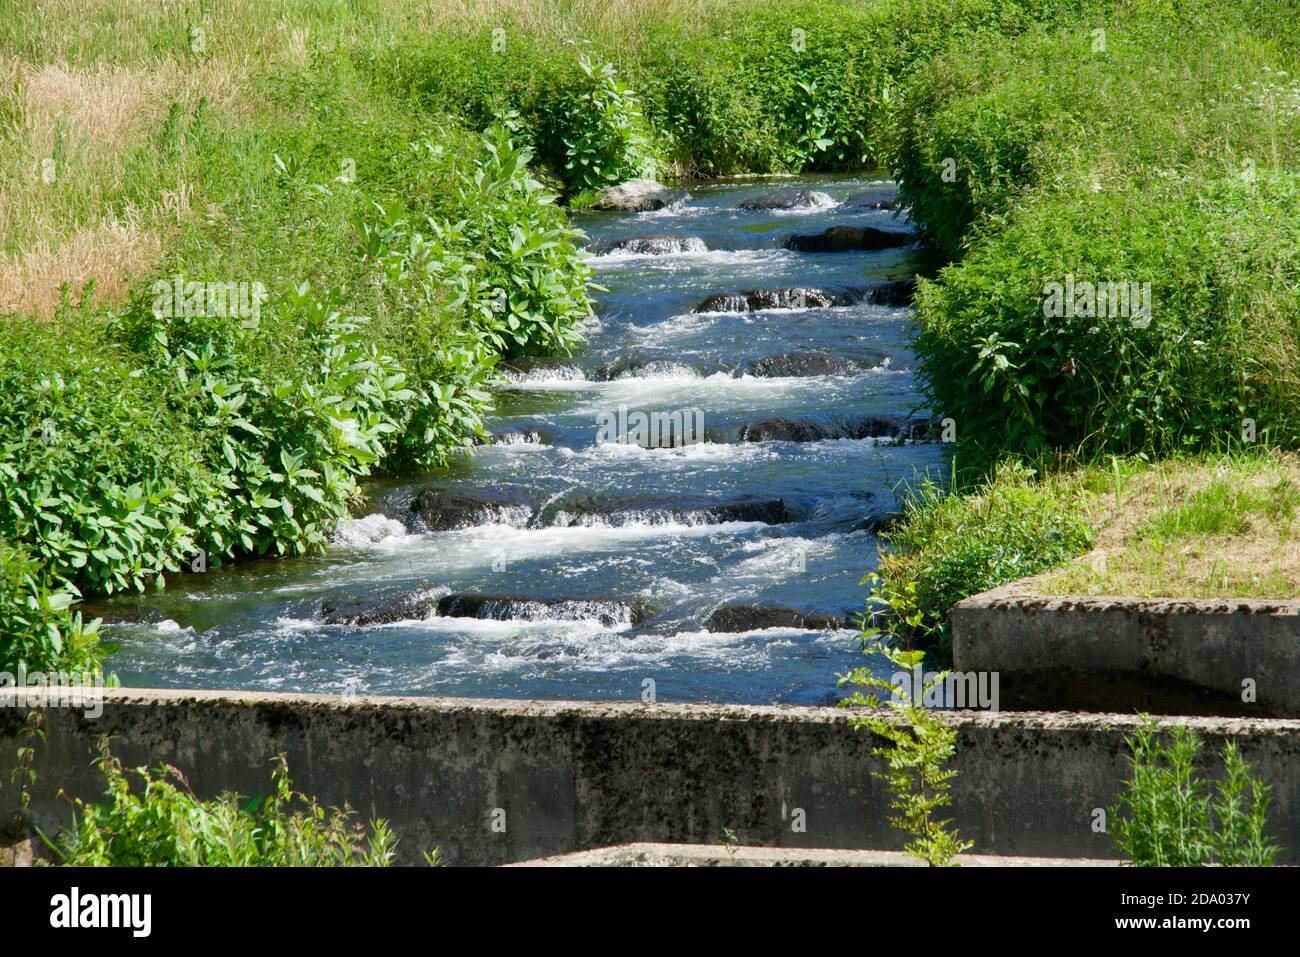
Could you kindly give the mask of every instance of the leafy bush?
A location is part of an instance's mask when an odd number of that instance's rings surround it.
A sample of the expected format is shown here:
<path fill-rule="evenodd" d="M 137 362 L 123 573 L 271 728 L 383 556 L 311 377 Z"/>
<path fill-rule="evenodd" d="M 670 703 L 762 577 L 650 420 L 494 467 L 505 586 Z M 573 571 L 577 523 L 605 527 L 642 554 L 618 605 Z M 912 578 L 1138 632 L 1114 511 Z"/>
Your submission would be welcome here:
<path fill-rule="evenodd" d="M 223 497 L 192 518 L 196 541 L 217 561 L 223 556 L 299 553 L 324 546 L 328 532 L 356 494 L 356 480 L 383 456 L 383 436 L 398 430 L 397 407 L 411 398 L 401 366 L 365 337 L 366 319 L 341 315 L 334 296 L 317 299 L 306 285 L 270 303 L 268 320 L 159 314 L 141 307 L 115 321 L 110 330 L 136 347 L 156 377 L 175 380 L 170 390 L 175 416 L 205 440 L 204 465 L 223 488 Z M 274 341 L 294 344 L 277 368 L 258 361 L 259 345 L 248 344 L 270 333 Z"/>
<path fill-rule="evenodd" d="M 83 622 L 81 613 L 72 609 L 81 594 L 70 584 L 49 582 L 48 572 L 20 546 L 12 546 L 0 539 L 0 672 L 16 675 L 21 667 L 27 672 L 77 674 L 88 677 L 100 675 L 99 655 L 110 648 L 99 645 L 98 635 L 99 621 Z"/>
<path fill-rule="evenodd" d="M 1079 493 L 1065 481 L 1036 482 L 1028 469 L 1008 463 L 989 482 L 966 493 L 948 492 L 929 480 L 915 489 L 905 501 L 903 516 L 884 533 L 891 547 L 881 554 L 878 570 L 863 580 L 873 585 L 868 601 L 870 623 L 909 649 L 931 649 L 941 661 L 952 661 L 947 612 L 958 600 L 1061 564 L 1091 548 L 1092 538 Z"/>
<path fill-rule="evenodd" d="M 971 467 L 988 465 L 1003 451 L 1036 456 L 1061 448 L 1082 454 L 1173 451 L 1211 447 L 1236 440 L 1247 418 L 1274 443 L 1294 442 L 1300 434 L 1300 397 L 1294 370 L 1300 322 L 1300 176 L 1215 181 L 1202 189 L 1179 185 L 1158 190 L 1039 196 L 1021 203 L 1000 230 L 988 232 L 959 265 L 944 269 L 937 283 L 924 284 L 917 301 L 922 376 L 930 401 L 956 422 L 958 455 Z M 1048 284 L 1113 284 L 1126 293 L 1149 284 L 1149 315 L 1099 306 L 1052 311 Z"/>
<path fill-rule="evenodd" d="M 414 409 L 384 463 L 390 469 L 428 468 L 445 464 L 449 453 L 482 433 L 481 420 L 490 400 L 485 386 L 499 357 L 568 351 L 579 342 L 581 323 L 592 313 L 585 287 L 591 274 L 576 244 L 578 237 L 554 202 L 554 195 L 528 172 L 532 151 L 514 144 L 510 128 L 505 123 L 492 126 L 482 137 L 482 155 L 467 168 L 452 165 L 456 222 L 444 223 L 426 214 L 418 220 L 394 218 L 379 206 L 379 221 L 357 220 L 356 227 L 368 260 L 380 268 L 391 302 L 382 337 L 407 367 L 414 392 Z M 442 158 L 435 144 L 425 141 L 416 146 L 421 155 Z"/>
<path fill-rule="evenodd" d="M 627 84 L 619 79 L 612 64 L 592 62 L 584 58 L 577 63 L 585 81 L 582 90 L 567 107 L 563 121 L 566 181 L 571 189 L 577 192 L 589 191 L 628 180 L 656 176 L 656 165 L 636 94 Z"/>
<path fill-rule="evenodd" d="M 177 571 L 184 556 L 196 548 L 190 516 L 221 495 L 218 483 L 204 465 L 197 437 L 172 423 L 158 382 L 145 375 L 129 354 L 103 341 L 101 324 L 82 315 L 66 313 L 50 325 L 8 325 L 0 339 L 0 425 L 6 438 L 0 445 L 0 537 L 25 546 L 33 559 L 46 564 L 53 579 L 77 582 L 91 591 L 141 589 L 165 571 Z"/>
<path fill-rule="evenodd" d="M 248 802 L 231 793 L 206 802 L 196 797 L 179 771 L 172 767 L 126 769 L 104 748 L 98 763 L 105 778 L 107 803 L 90 805 L 79 802 L 81 820 L 53 846 L 60 863 L 69 866 L 388 866 L 393 861 L 395 840 L 384 820 L 373 821 L 368 828 L 352 821 L 352 810 L 323 808 L 314 799 L 292 789 L 284 756 L 278 756 L 272 774 L 273 794 Z M 131 788 L 134 777 L 140 793 Z"/>
<path fill-rule="evenodd" d="M 1144 866 L 1201 866 L 1213 863 L 1225 866 L 1270 866 L 1279 850 L 1265 836 L 1266 816 L 1271 799 L 1268 785 L 1255 778 L 1233 742 L 1225 743 L 1222 753 L 1225 777 L 1214 785 L 1213 795 L 1193 766 L 1202 745 L 1196 733 L 1184 725 L 1170 728 L 1168 746 L 1158 740 L 1158 723 L 1148 718 L 1143 727 L 1126 739 L 1131 752 L 1131 776 L 1117 805 L 1110 810 L 1116 847 L 1133 863 Z"/>

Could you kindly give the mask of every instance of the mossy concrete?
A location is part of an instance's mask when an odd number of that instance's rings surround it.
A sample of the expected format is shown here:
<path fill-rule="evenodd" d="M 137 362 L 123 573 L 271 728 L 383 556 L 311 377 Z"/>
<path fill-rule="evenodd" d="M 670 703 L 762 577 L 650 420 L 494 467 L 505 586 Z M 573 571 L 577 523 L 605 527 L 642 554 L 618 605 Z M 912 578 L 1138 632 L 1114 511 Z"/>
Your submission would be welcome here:
<path fill-rule="evenodd" d="M 1116 597 L 1053 597 L 1037 594 L 1032 577 L 957 602 L 950 615 L 955 670 L 998 673 L 1003 707 L 1051 707 L 1094 710 L 1274 717 L 1300 716 L 1300 600 L 1203 599 L 1151 599 Z"/>
<path fill-rule="evenodd" d="M 66 707 L 42 711 L 44 738 L 37 746 L 31 810 L 44 829 L 70 820 L 69 796 L 93 800 L 103 789 L 93 765 L 102 736 L 127 765 L 170 763 L 183 771 L 199 795 L 266 793 L 273 755 L 286 753 L 295 786 L 330 804 L 349 803 L 365 817 L 386 817 L 400 838 L 400 861 L 419 864 L 421 852 L 439 845 L 450 864 L 497 864 L 633 842 L 716 844 L 729 832 L 738 844 L 791 848 L 901 849 L 901 833 L 888 826 L 889 795 L 871 772 L 880 768 L 867 733 L 851 728 L 844 711 L 828 708 L 410 698 L 349 699 L 319 694 L 108 690 L 100 719 Z M 1127 770 L 1124 737 L 1139 720 L 1126 716 L 1025 713 L 965 713 L 946 716 L 959 729 L 951 817 L 978 854 L 1095 858 L 1112 854 L 1110 839 L 1094 830 L 1095 810 L 1112 804 Z M 1300 720 L 1184 719 L 1208 739 L 1203 762 L 1214 773 L 1221 741 L 1236 737 L 1245 757 L 1273 787 L 1271 819 L 1286 862 L 1300 860 Z M 17 808 L 17 795 L 9 780 L 26 718 L 11 689 L 0 693 L 0 821 Z"/>
<path fill-rule="evenodd" d="M 634 843 L 515 863 L 510 867 L 927 867 L 927 863 L 907 853 L 895 851 L 778 848 L 753 846 Z M 956 864 L 963 867 L 1004 867 L 1119 866 L 1120 862 L 1112 860 L 1065 858 L 1007 857 L 966 853 L 957 857 Z"/>

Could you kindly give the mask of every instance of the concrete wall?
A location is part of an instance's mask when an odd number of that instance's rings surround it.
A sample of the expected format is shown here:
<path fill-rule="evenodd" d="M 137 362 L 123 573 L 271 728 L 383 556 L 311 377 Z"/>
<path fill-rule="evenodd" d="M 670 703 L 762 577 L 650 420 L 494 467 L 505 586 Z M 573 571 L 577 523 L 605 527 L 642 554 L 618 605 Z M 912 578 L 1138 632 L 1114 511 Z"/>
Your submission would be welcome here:
<path fill-rule="evenodd" d="M 741 845 L 898 849 L 901 835 L 887 825 L 888 796 L 874 777 L 868 736 L 849 727 L 844 712 L 827 708 L 493 701 L 462 699 L 341 699 L 328 696 L 120 690 L 109 693 L 100 719 L 63 707 L 44 711 L 46 741 L 38 747 L 32 809 L 43 822 L 68 821 L 69 803 L 56 792 L 92 799 L 102 786 L 91 765 L 101 735 L 113 736 L 113 752 L 129 764 L 168 762 L 180 768 L 203 796 L 231 789 L 247 795 L 266 792 L 271 756 L 286 752 L 295 786 L 330 804 L 350 803 L 365 815 L 388 818 L 401 840 L 402 861 L 419 863 L 421 851 L 440 844 L 448 864 L 494 864 L 628 842 L 717 843 L 730 828 Z M 1123 735 L 1137 720 L 1113 715 L 969 714 L 950 717 L 960 727 L 952 817 L 978 852 L 1021 855 L 1108 857 L 1110 840 L 1090 830 L 1092 809 L 1111 804 L 1125 772 Z M 1275 790 L 1271 817 L 1289 862 L 1300 860 L 1300 720 L 1184 719 L 1206 733 L 1212 765 L 1221 740 L 1231 735 Z M 17 797 L 8 781 L 25 714 L 1 691 L 0 753 L 3 811 L 12 811 Z M 492 814 L 498 807 L 506 812 L 506 832 L 492 831 Z M 806 832 L 791 829 L 802 809 Z"/>
<path fill-rule="evenodd" d="M 1036 594 L 1033 577 L 959 601 L 950 612 L 955 670 L 999 673 L 1003 707 L 1035 707 L 1275 717 L 1300 715 L 1300 601 L 1157 599 L 1094 597 L 1046 597 Z M 1242 700 L 1248 688 L 1254 700 Z"/>

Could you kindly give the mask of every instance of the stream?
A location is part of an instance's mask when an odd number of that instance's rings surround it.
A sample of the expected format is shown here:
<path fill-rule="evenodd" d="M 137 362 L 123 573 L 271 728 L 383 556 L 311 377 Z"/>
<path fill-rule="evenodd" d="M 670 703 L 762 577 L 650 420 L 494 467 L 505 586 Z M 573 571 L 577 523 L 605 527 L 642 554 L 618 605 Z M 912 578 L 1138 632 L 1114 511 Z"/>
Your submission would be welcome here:
<path fill-rule="evenodd" d="M 108 664 L 126 686 L 557 699 L 641 699 L 650 678 L 658 701 L 825 704 L 837 700 L 835 674 L 866 663 L 852 618 L 864 607 L 862 577 L 874 566 L 878 521 L 897 507 L 892 494 L 899 482 L 943 470 L 941 444 L 898 439 L 913 433 L 920 403 L 909 348 L 911 309 L 892 300 L 886 282 L 914 274 L 920 254 L 915 244 L 835 253 L 782 249 L 786 237 L 850 225 L 906 232 L 906 220 L 864 203 L 887 186 L 870 177 L 811 177 L 690 182 L 671 206 L 649 213 L 583 213 L 574 220 L 588 233 L 598 291 L 584 351 L 570 359 L 523 361 L 509 367 L 488 427 L 499 437 L 439 474 L 369 483 L 366 513 L 342 525 L 325 555 L 251 562 L 170 578 L 165 592 L 115 598 L 102 606 L 130 621 L 108 625 L 104 635 L 121 646 Z M 791 209 L 740 208 L 794 187 L 817 190 L 834 204 Z M 664 425 L 654 448 L 636 428 L 639 411 Z M 742 290 L 815 290 L 740 298 Z"/>

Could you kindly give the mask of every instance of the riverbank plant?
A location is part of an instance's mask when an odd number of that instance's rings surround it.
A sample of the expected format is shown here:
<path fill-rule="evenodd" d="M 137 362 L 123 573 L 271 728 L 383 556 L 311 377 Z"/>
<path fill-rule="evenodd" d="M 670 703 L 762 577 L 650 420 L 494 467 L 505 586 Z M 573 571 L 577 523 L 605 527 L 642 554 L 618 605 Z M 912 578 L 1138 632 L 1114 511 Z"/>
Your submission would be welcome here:
<path fill-rule="evenodd" d="M 8 676 L 8 683 L 16 682 L 20 673 L 28 675 L 57 673 L 80 676 L 87 682 L 103 678 L 99 658 L 112 650 L 112 646 L 99 640 L 99 620 L 85 621 L 80 611 L 74 607 L 81 597 L 74 585 L 51 581 L 48 569 L 29 555 L 24 547 L 0 541 L 0 672 Z"/>
<path fill-rule="evenodd" d="M 352 810 L 323 807 L 315 799 L 293 789 L 283 754 L 276 759 L 271 775 L 272 789 L 268 796 L 248 800 L 231 793 L 207 801 L 196 797 L 181 772 L 172 767 L 127 769 L 104 747 L 98 763 L 106 784 L 104 803 L 78 802 L 79 815 L 72 829 L 49 843 L 56 862 L 66 866 L 224 866 L 257 867 L 389 866 L 394 859 L 395 838 L 385 822 L 377 819 L 367 826 L 355 821 Z"/>
<path fill-rule="evenodd" d="M 1061 451 L 1083 458 L 1115 453 L 1162 454 L 1226 446 L 1241 436 L 1288 448 L 1300 443 L 1300 384 L 1295 375 L 1300 324 L 1300 87 L 1286 68 L 1294 64 L 1294 43 L 1251 28 L 1249 16 L 1228 24 L 1226 5 L 1202 4 L 1209 16 L 1171 31 L 1169 21 L 1146 12 L 1007 37 L 985 34 L 924 64 L 904 89 L 899 160 L 904 197 L 932 243 L 958 260 L 921 288 L 916 301 L 921 376 L 931 403 L 955 421 L 958 458 L 969 468 L 989 468 L 1007 453 L 1036 458 Z"/>
<path fill-rule="evenodd" d="M 1149 719 L 1126 740 L 1130 751 L 1130 776 L 1116 805 L 1109 810 L 1109 826 L 1117 849 L 1132 863 L 1142 866 L 1270 866 L 1279 850 L 1266 835 L 1267 811 L 1271 801 L 1269 786 L 1253 776 L 1253 768 L 1243 759 L 1234 741 L 1225 742 L 1221 753 L 1223 777 L 1211 786 L 1201 777 L 1195 764 L 1203 745 L 1195 731 L 1181 724 L 1162 730 L 1156 721 Z"/>
<path fill-rule="evenodd" d="M 962 599 L 1013 580 L 1055 567 L 1090 549 L 1093 535 L 1081 486 L 1074 479 L 1054 477 L 1042 482 L 1035 471 L 1010 462 L 994 478 L 964 490 L 954 490 L 951 485 L 931 480 L 917 482 L 904 492 L 902 515 L 883 533 L 889 548 L 881 550 L 878 569 L 863 581 L 872 586 L 868 601 L 868 630 L 878 629 L 908 650 L 928 651 L 940 662 L 951 662 L 948 611 Z"/>

